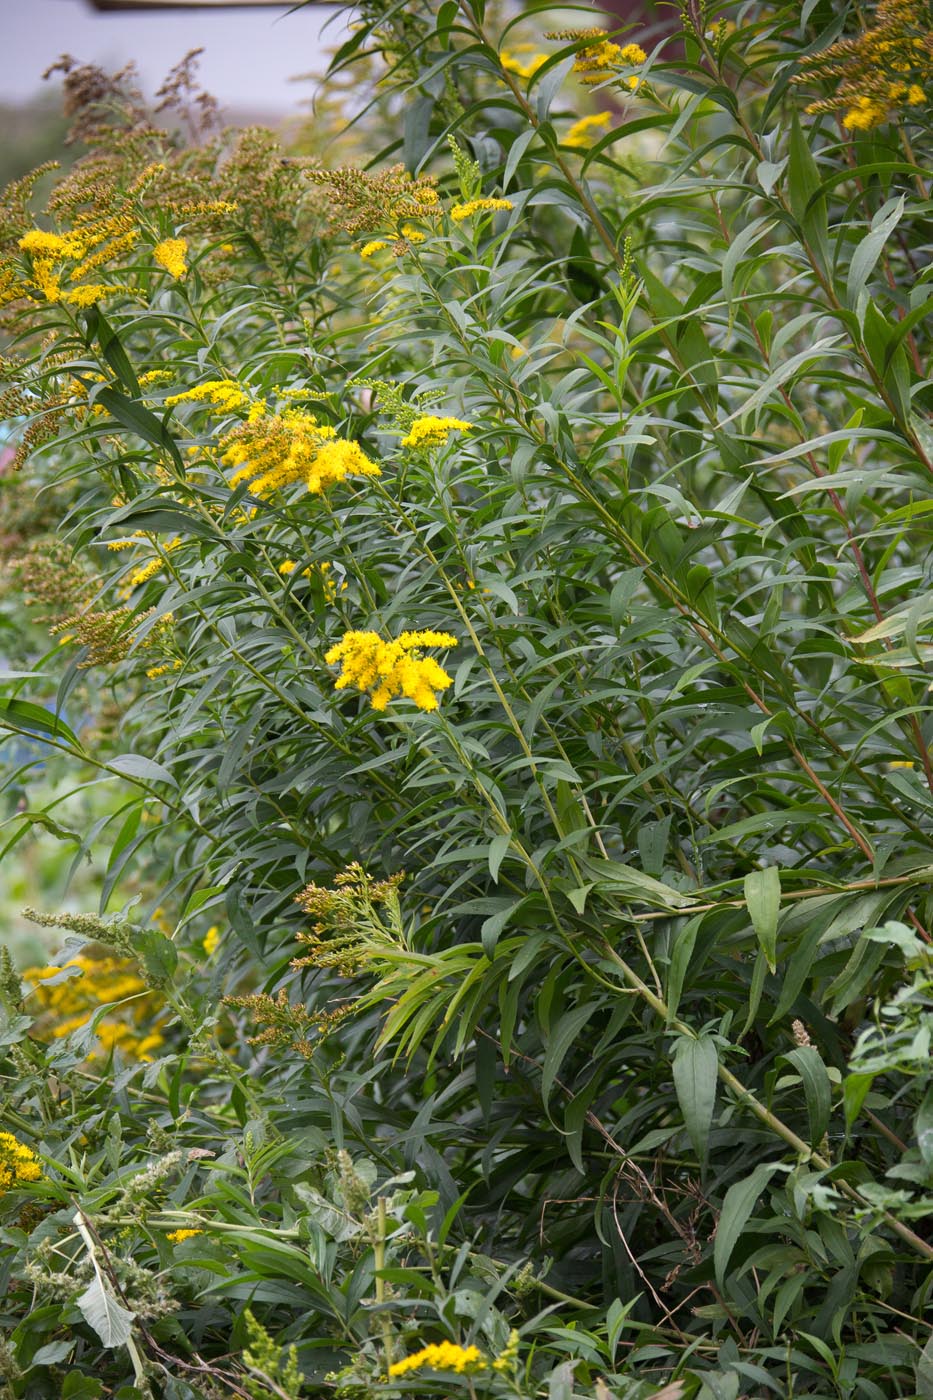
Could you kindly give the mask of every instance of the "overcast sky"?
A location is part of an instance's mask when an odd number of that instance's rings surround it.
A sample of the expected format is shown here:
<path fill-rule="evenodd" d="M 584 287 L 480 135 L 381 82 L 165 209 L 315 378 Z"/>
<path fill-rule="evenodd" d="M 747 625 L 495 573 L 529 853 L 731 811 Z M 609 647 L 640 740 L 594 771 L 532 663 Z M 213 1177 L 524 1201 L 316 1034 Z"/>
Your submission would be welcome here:
<path fill-rule="evenodd" d="M 205 47 L 201 70 L 203 85 L 225 105 L 258 112 L 281 112 L 293 109 L 299 96 L 308 94 L 307 84 L 298 89 L 288 81 L 295 75 L 322 67 L 323 48 L 334 46 L 345 32 L 345 17 L 328 5 L 310 4 L 295 14 L 286 9 L 158 10 L 147 13 L 96 12 L 87 0 L 0 0 L 0 52 L 0 101 L 20 101 L 45 88 L 40 74 L 65 51 L 80 59 L 116 67 L 134 58 L 140 69 L 145 90 L 151 94 L 172 67 L 190 48 Z"/>

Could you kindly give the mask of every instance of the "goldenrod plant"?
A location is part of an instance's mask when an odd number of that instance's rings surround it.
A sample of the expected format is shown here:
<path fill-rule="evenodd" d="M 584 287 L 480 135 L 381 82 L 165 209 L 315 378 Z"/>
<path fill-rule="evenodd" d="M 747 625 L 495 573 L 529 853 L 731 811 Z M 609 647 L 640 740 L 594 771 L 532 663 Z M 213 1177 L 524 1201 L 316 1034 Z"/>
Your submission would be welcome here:
<path fill-rule="evenodd" d="M 870 1399 L 931 1395 L 933 847 L 929 182 L 931 11 L 913 0 L 793 6 L 684 0 L 677 25 L 595 23 L 593 7 L 364 0 L 293 149 L 269 131 L 223 131 L 187 56 L 157 95 L 181 120 L 167 131 L 134 78 L 63 59 L 66 106 L 85 152 L 64 175 L 42 166 L 0 202 L 1 375 L 8 450 L 0 492 L 5 667 L 1 699 L 5 863 L 59 843 L 64 875 L 27 897 L 42 956 L 0 959 L 0 1259 L 0 1387 L 11 1400 L 336 1396 L 396 1400 L 727 1400 L 764 1395 Z"/>

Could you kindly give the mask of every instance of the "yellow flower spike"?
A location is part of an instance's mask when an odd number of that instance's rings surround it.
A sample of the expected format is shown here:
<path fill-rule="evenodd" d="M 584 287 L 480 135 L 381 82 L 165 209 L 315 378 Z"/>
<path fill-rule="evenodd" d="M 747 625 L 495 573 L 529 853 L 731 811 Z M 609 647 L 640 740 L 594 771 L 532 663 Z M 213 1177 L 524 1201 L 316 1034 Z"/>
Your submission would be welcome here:
<path fill-rule="evenodd" d="M 54 271 L 51 259 L 44 257 L 36 257 L 33 263 L 34 285 L 46 300 L 51 303 L 57 303 L 61 301 L 62 293 L 60 276 Z"/>
<path fill-rule="evenodd" d="M 169 369 L 162 368 L 147 371 L 139 376 L 138 382 L 141 388 L 144 388 L 171 383 L 174 377 L 173 372 Z"/>
<path fill-rule="evenodd" d="M 503 198 L 482 198 L 456 204 L 450 209 L 450 217 L 456 222 L 462 222 L 478 213 L 500 211 L 511 211 L 514 207 L 512 202 Z"/>
<path fill-rule="evenodd" d="M 412 424 L 408 433 L 401 441 L 401 446 L 414 448 L 444 444 L 452 431 L 469 432 L 475 426 L 466 421 L 448 417 L 439 417 L 431 415 L 426 415 L 416 419 Z"/>
<path fill-rule="evenodd" d="M 423 1369 L 451 1371 L 461 1375 L 487 1369 L 489 1363 L 476 1346 L 465 1347 L 446 1341 L 438 1344 L 431 1344 L 388 1367 L 388 1376 L 392 1378 Z"/>
<path fill-rule="evenodd" d="M 162 241 L 153 248 L 153 260 L 173 277 L 179 280 L 184 278 L 188 271 L 187 264 L 185 260 L 188 248 L 188 241 L 183 238 L 170 238 Z"/>
<path fill-rule="evenodd" d="M 220 942 L 220 928 L 216 925 L 212 925 L 207 931 L 202 942 L 202 946 L 205 953 L 209 958 L 215 952 Z"/>
<path fill-rule="evenodd" d="M 382 240 L 377 239 L 369 242 L 360 249 L 360 256 L 365 259 L 369 259 L 379 252 L 384 250 L 389 246 L 388 243 Z"/>
<path fill-rule="evenodd" d="M 108 296 L 112 296 L 121 293 L 130 293 L 131 289 L 125 285 L 86 284 L 71 288 L 62 293 L 62 300 L 67 303 L 85 309 Z"/>
<path fill-rule="evenodd" d="M 225 379 L 208 381 L 190 389 L 168 397 L 164 401 L 164 407 L 171 407 L 184 402 L 209 404 L 228 412 L 246 407 L 249 403 L 249 395 L 236 380 Z"/>
<path fill-rule="evenodd" d="M 378 466 L 365 456 L 358 444 L 348 440 L 339 439 L 325 444 L 319 449 L 308 470 L 306 482 L 309 493 L 319 494 L 330 485 L 342 481 L 347 475 L 380 476 L 381 472 Z"/>

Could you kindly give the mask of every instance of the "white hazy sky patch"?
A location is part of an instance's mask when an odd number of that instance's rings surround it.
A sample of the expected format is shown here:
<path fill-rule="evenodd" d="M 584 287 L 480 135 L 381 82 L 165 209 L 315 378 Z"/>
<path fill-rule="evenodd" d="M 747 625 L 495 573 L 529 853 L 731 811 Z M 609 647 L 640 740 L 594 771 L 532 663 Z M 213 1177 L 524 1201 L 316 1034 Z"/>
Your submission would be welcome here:
<path fill-rule="evenodd" d="M 275 113 L 291 111 L 302 96 L 310 95 L 308 84 L 295 85 L 290 78 L 323 68 L 325 49 L 341 43 L 353 12 L 313 3 L 290 15 L 285 8 L 257 8 L 214 10 L 157 10 L 146 13 L 97 12 L 84 0 L 0 0 L 0 101 L 23 101 L 48 88 L 40 76 L 63 52 L 108 67 L 118 67 L 133 58 L 139 67 L 144 91 L 150 96 L 176 62 L 191 48 L 204 47 L 200 71 L 203 86 L 217 97 L 222 106 Z"/>

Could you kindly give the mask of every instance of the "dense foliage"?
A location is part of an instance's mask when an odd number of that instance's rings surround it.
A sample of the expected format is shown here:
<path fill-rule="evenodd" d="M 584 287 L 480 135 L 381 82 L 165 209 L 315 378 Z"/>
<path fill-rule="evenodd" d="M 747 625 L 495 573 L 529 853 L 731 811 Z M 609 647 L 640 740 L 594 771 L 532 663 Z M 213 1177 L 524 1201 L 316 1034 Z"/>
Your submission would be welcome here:
<path fill-rule="evenodd" d="M 8 191 L 0 215 L 5 410 L 17 461 L 3 478 L 5 859 L 55 840 L 81 883 L 31 913 L 51 949 L 48 967 L 1 967 L 0 1380 L 8 1397 L 590 1397 L 933 1396 L 933 1349 L 926 1345 L 933 1203 L 931 707 L 929 202 L 931 15 L 921 0 L 843 6 L 686 5 L 676 34 L 593 30 L 591 9 L 485 10 L 481 0 L 365 0 L 297 154 L 263 131 L 220 132 L 186 62 L 160 95 L 184 119 L 174 135 L 157 125 L 126 73 L 115 78 L 64 60 L 67 105 L 87 152 L 65 177 L 42 171 Z"/>

